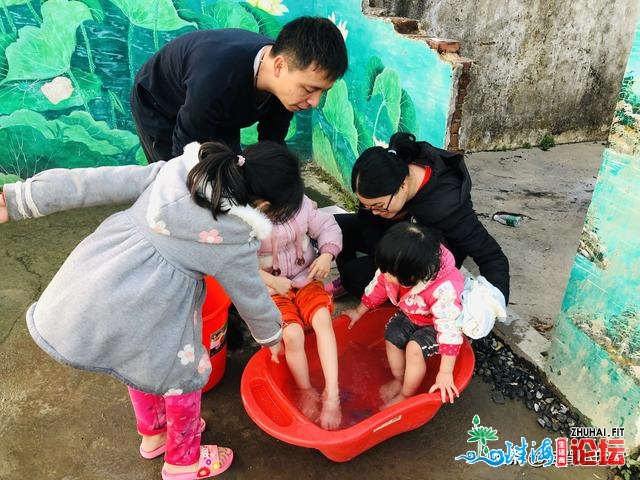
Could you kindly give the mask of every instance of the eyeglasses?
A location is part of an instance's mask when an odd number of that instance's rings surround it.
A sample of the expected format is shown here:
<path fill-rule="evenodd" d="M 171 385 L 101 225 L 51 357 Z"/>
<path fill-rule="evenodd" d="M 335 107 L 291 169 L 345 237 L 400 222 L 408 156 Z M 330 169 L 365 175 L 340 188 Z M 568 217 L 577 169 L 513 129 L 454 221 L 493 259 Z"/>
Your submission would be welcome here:
<path fill-rule="evenodd" d="M 390 197 L 385 207 L 370 206 L 366 206 L 361 204 L 359 208 L 363 210 L 367 210 L 372 212 L 376 212 L 383 213 L 389 212 L 389 207 L 394 197 L 396 192 L 394 192 Z"/>

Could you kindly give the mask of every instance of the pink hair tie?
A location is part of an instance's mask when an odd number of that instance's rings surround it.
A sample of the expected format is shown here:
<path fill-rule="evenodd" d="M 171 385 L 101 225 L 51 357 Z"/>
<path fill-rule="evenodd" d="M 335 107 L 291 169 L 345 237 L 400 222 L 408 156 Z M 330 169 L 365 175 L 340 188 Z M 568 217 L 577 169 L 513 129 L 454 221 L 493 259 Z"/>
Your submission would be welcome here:
<path fill-rule="evenodd" d="M 237 164 L 240 168 L 241 167 L 244 165 L 245 161 L 245 157 L 238 155 L 238 159 Z"/>

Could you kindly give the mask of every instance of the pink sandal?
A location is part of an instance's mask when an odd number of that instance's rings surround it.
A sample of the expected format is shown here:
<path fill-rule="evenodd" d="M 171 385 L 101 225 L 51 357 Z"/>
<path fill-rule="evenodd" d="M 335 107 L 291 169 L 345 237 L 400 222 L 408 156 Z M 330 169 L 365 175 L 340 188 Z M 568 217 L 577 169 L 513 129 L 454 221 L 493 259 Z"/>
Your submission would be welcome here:
<path fill-rule="evenodd" d="M 197 472 L 179 473 L 169 473 L 163 467 L 162 472 L 162 480 L 195 480 L 205 478 L 210 478 L 221 474 L 227 470 L 230 466 L 234 456 L 233 451 L 229 450 L 230 454 L 226 459 L 224 463 L 220 463 L 219 450 L 217 445 L 204 445 L 200 447 L 200 455 L 198 468 Z"/>
<path fill-rule="evenodd" d="M 146 459 L 152 459 L 156 458 L 165 453 L 166 447 L 166 442 L 161 445 L 155 449 L 150 451 L 143 450 L 142 446 L 140 446 L 139 451 L 141 456 Z M 206 423 L 204 419 L 200 417 L 200 424 L 199 433 L 202 433 L 206 427 Z"/>

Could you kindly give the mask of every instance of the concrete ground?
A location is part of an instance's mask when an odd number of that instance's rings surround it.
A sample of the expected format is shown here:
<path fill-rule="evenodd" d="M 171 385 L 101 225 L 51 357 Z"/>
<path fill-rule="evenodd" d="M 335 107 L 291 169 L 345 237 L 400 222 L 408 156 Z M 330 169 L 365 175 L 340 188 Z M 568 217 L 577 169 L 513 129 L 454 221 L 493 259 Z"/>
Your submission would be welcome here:
<path fill-rule="evenodd" d="M 116 207 L 103 207 L 60 213 L 49 217 L 0 226 L 0 479 L 110 480 L 160 478 L 161 460 L 144 461 L 137 452 L 139 441 L 125 388 L 110 377 L 84 372 L 57 364 L 33 343 L 25 327 L 24 312 L 38 296 L 74 246 Z M 534 468 L 528 465 L 492 468 L 480 464 L 468 465 L 453 458 L 476 448 L 466 441 L 474 414 L 480 416 L 481 425 L 497 429 L 500 441 L 494 448 L 499 448 L 506 439 L 518 445 L 522 436 L 530 442 L 555 436 L 537 426 L 536 415 L 516 400 L 498 404 L 491 402 L 491 386 L 475 377 L 456 404 L 443 406 L 431 422 L 415 430 L 390 439 L 346 463 L 333 463 L 316 451 L 288 445 L 263 433 L 247 416 L 240 401 L 239 386 L 242 369 L 256 348 L 248 344 L 244 349 L 229 353 L 226 373 L 221 383 L 203 396 L 203 415 L 209 426 L 202 436 L 205 442 L 232 446 L 236 454 L 233 467 L 221 478 L 250 479 L 297 479 L 302 475 L 309 479 L 353 478 L 410 479 L 449 478 L 495 479 L 606 479 L 605 468 Z M 507 343 L 534 363 L 541 363 L 547 339 L 560 305 L 604 146 L 597 144 L 578 144 L 556 147 L 547 153 L 536 149 L 509 152 L 475 153 L 466 158 L 474 180 L 473 196 L 476 208 L 511 260 L 512 273 L 511 327 L 500 330 Z M 490 221 L 491 214 L 499 210 L 523 213 L 532 217 L 515 229 Z M 312 190 L 322 192 L 325 187 L 316 181 Z M 353 302 L 353 298 L 339 304 L 338 309 Z"/>
<path fill-rule="evenodd" d="M 544 366 L 546 351 L 562 301 L 601 161 L 604 145 L 600 143 L 580 143 L 557 146 L 546 152 L 536 148 L 505 152 L 478 152 L 467 156 L 467 162 L 474 184 L 472 195 L 476 211 L 489 231 L 499 242 L 510 261 L 511 281 L 511 292 L 509 304 L 511 326 L 497 325 L 497 333 L 517 352 L 540 368 Z M 490 219 L 498 210 L 526 215 L 521 226 L 511 228 Z M 475 271 L 473 264 L 468 262 L 469 269 Z"/>

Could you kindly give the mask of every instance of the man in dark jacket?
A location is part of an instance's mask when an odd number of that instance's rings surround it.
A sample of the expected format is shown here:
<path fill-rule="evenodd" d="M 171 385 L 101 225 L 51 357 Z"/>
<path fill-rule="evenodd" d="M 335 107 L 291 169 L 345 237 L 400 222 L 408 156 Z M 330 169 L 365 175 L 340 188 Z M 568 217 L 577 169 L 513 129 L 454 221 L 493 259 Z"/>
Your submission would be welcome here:
<path fill-rule="evenodd" d="M 223 141 L 236 150 L 240 151 L 240 129 L 258 122 L 259 140 L 270 140 L 283 143 L 294 112 L 317 106 L 322 93 L 330 88 L 346 71 L 348 62 L 345 43 L 339 30 L 330 20 L 317 17 L 302 17 L 285 24 L 275 41 L 263 35 L 239 29 L 202 30 L 185 34 L 171 41 L 154 54 L 141 68 L 136 76 L 130 98 L 132 112 L 141 144 L 149 162 L 169 159 L 182 154 L 184 146 L 193 141 L 202 142 L 212 140 Z"/>

